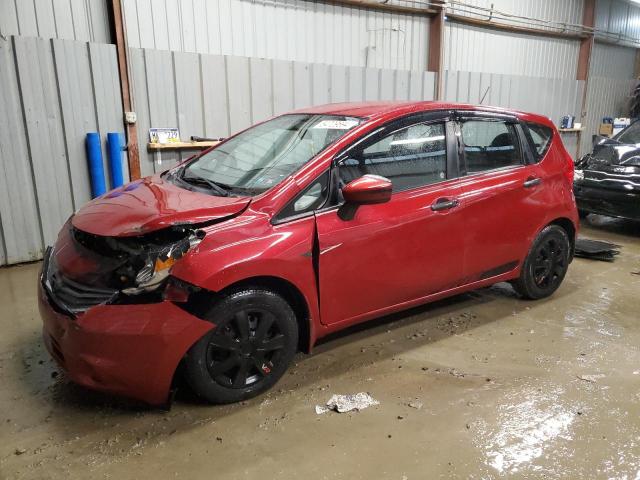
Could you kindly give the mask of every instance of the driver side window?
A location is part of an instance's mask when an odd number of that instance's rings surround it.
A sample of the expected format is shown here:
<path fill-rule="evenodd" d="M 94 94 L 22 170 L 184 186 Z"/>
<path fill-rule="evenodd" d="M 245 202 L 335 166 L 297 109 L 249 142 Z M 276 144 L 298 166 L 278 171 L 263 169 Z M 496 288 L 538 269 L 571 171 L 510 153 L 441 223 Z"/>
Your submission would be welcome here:
<path fill-rule="evenodd" d="M 446 180 L 446 142 L 445 125 L 442 121 L 438 123 L 422 123 L 399 129 L 361 150 L 355 152 L 341 162 L 339 166 L 339 176 L 343 185 L 366 174 L 375 174 L 391 180 L 394 192 L 407 190 Z"/>

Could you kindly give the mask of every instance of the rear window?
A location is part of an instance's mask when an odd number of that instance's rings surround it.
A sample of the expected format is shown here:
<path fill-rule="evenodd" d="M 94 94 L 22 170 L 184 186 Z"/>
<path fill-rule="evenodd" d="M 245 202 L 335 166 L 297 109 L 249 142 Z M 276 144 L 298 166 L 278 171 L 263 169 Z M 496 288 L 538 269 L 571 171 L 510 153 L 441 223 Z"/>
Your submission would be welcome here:
<path fill-rule="evenodd" d="M 540 161 L 546 153 L 551 143 L 552 136 L 553 132 L 551 128 L 535 123 L 526 123 L 528 128 L 533 142 L 534 149 L 537 155 L 537 161 Z"/>

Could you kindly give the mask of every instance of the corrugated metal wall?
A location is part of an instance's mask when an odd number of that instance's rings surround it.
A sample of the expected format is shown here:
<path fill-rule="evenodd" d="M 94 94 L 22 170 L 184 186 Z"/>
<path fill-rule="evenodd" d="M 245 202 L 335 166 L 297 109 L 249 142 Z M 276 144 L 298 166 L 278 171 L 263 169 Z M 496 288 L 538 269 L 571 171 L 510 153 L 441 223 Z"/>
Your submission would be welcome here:
<path fill-rule="evenodd" d="M 227 136 L 260 121 L 284 112 L 313 105 L 347 101 L 378 100 L 429 100 L 434 98 L 436 76 L 430 72 L 392 70 L 241 57 L 162 51 L 150 49 L 130 49 L 134 92 L 138 121 L 142 171 L 144 175 L 167 169 L 180 158 L 177 153 L 147 153 L 148 131 L 149 127 L 165 127 L 178 126 L 182 139 L 194 135 L 218 138 Z"/>
<path fill-rule="evenodd" d="M 424 71 L 427 57 L 428 19 L 423 16 L 386 13 L 359 8 L 351 8 L 318 1 L 295 0 L 122 0 L 129 46 L 187 52 L 241 56 L 344 65 Z"/>
<path fill-rule="evenodd" d="M 110 131 L 123 132 L 121 100 L 115 46 L 107 44 L 88 43 L 57 39 L 49 40 L 25 37 L 9 37 L 0 44 L 0 265 L 32 260 L 41 258 L 44 246 L 53 242 L 60 227 L 73 211 L 90 199 L 89 180 L 84 144 L 85 134 L 90 131 L 99 131 L 103 137 Z"/>
<path fill-rule="evenodd" d="M 541 20 L 571 24 L 579 24 L 582 22 L 583 0 L 537 0 L 533 1 L 513 0 L 464 0 L 463 3 L 490 10 L 493 8 L 494 10 L 522 17 L 529 17 Z M 480 10 L 466 7 L 458 4 L 453 4 L 449 10 L 458 14 L 477 17 Z M 522 25 L 522 19 L 511 19 L 506 18 L 499 20 L 503 23 Z M 485 20 L 489 15 L 488 11 Z"/>
<path fill-rule="evenodd" d="M 600 43 L 596 43 L 593 48 L 590 66 L 590 76 L 606 77 L 630 79 L 634 78 L 634 69 L 636 54 L 636 49 L 632 48 L 609 45 Z"/>
<path fill-rule="evenodd" d="M 108 15 L 107 0 L 0 0 L 0 35 L 4 36 L 15 35 L 48 38 L 70 39 L 74 40 L 107 43 L 111 42 Z"/>
<path fill-rule="evenodd" d="M 607 37 L 611 40 L 620 40 L 628 42 L 634 39 L 640 39 L 640 5 L 635 5 L 623 0 L 597 0 L 596 7 L 596 28 L 614 33 Z M 637 45 L 638 41 L 632 42 Z M 597 36 L 604 36 L 600 34 Z"/>
<path fill-rule="evenodd" d="M 550 78 L 575 78 L 577 66 L 579 43 L 573 40 L 539 37 L 500 31 L 448 22 L 445 26 L 445 45 L 444 64 L 446 70 L 469 71 Z"/>
<path fill-rule="evenodd" d="M 519 34 L 466 25 L 448 21 L 445 27 L 445 49 L 444 64 L 446 70 L 456 70 L 551 78 L 575 78 L 579 46 L 577 41 Z M 578 24 L 582 22 L 583 0 L 539 0 L 533 1 L 511 0 L 465 0 L 464 3 L 508 13 L 513 15 L 537 18 L 542 20 L 572 24 Z M 486 12 L 485 16 L 479 18 L 479 11 L 453 3 L 449 10 L 454 13 L 488 20 L 490 13 Z M 500 23 L 511 23 L 523 26 L 522 20 L 500 18 Z M 544 28 L 541 24 L 536 28 Z"/>

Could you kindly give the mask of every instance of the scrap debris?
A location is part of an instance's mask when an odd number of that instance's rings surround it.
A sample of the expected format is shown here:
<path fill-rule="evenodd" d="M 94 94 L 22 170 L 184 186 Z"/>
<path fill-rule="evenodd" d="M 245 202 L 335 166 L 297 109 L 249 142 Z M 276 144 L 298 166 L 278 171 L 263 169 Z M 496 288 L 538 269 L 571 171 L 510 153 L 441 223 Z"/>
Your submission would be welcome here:
<path fill-rule="evenodd" d="M 355 410 L 359 411 L 374 405 L 379 405 L 380 402 L 376 400 L 367 393 L 365 392 L 360 392 L 360 393 L 348 395 L 340 395 L 334 394 L 325 405 L 316 405 L 315 408 L 316 414 L 320 415 L 332 410 L 339 413 L 343 413 Z"/>
<path fill-rule="evenodd" d="M 603 374 L 599 374 L 587 375 L 583 374 L 576 377 L 579 379 L 590 383 L 596 383 L 600 378 L 604 378 L 606 376 Z"/>
<path fill-rule="evenodd" d="M 613 262 L 615 258 L 620 252 L 621 245 L 619 245 L 604 241 L 594 240 L 582 238 L 579 237 L 576 241 L 575 248 L 575 256 L 578 257 L 610 262 Z"/>

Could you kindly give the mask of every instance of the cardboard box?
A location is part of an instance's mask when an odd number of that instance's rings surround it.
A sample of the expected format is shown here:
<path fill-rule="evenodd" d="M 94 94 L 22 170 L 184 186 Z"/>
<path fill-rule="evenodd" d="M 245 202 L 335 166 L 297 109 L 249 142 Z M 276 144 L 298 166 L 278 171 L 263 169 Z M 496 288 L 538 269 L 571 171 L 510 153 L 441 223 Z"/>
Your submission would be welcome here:
<path fill-rule="evenodd" d="M 605 136 L 609 137 L 613 135 L 613 124 L 608 124 L 602 123 L 604 124 L 600 124 L 599 131 L 599 135 Z"/>
<path fill-rule="evenodd" d="M 629 118 L 623 117 L 621 118 L 616 118 L 614 119 L 613 128 L 613 136 L 617 135 L 620 132 L 625 128 L 629 126 L 631 122 Z"/>

